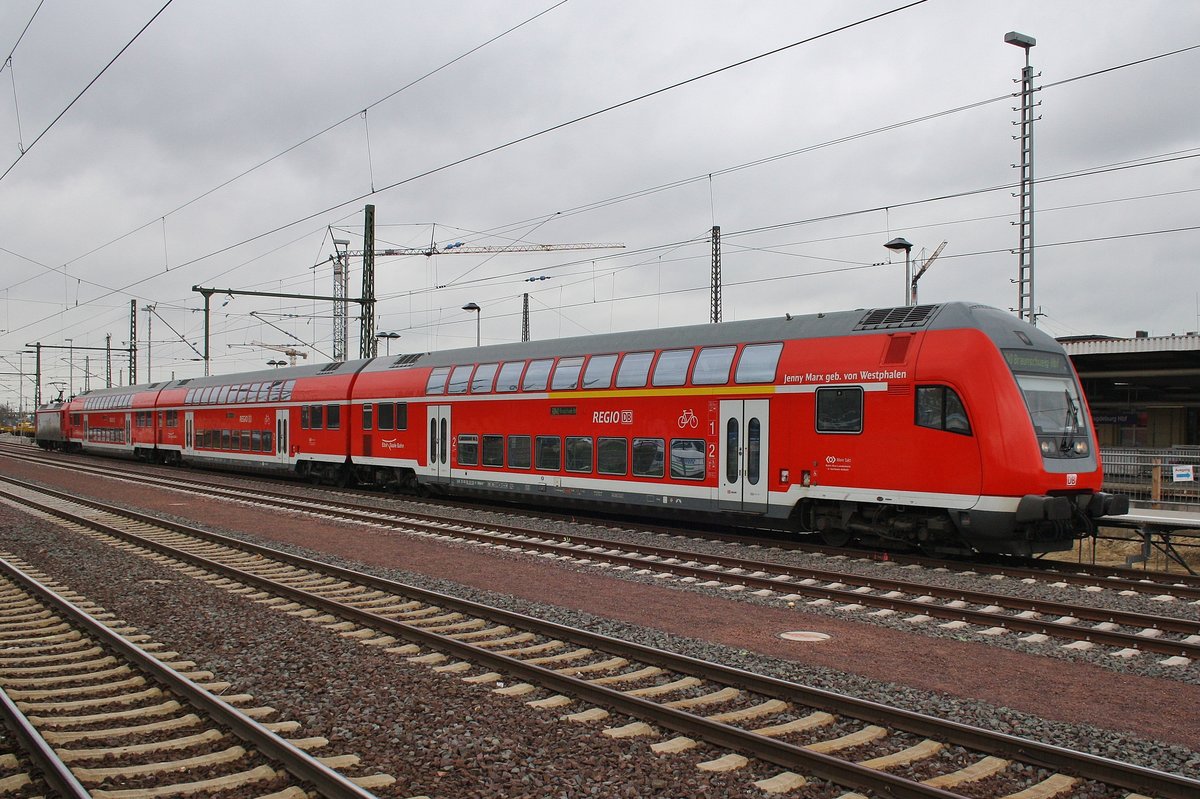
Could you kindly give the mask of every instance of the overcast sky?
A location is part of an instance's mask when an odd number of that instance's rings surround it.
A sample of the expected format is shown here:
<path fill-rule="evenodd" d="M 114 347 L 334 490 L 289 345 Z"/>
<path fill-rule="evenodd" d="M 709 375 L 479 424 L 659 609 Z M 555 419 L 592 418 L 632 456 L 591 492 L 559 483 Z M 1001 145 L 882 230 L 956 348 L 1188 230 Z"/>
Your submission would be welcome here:
<path fill-rule="evenodd" d="M 10 0 L 0 5 L 0 56 L 13 53 L 0 79 L 0 241 L 0 372 L 17 371 L 24 344 L 76 346 L 72 376 L 66 350 L 45 350 L 43 388 L 57 380 L 83 390 L 86 355 L 93 389 L 105 385 L 104 353 L 83 347 L 128 346 L 130 300 L 138 306 L 139 380 L 200 375 L 203 332 L 202 297 L 191 286 L 331 295 L 333 238 L 362 247 L 364 205 L 375 204 L 377 247 L 622 242 L 624 250 L 383 258 L 376 263 L 377 330 L 397 332 L 391 354 L 474 345 L 477 318 L 460 307 L 477 302 L 483 344 L 520 341 L 522 294 L 529 293 L 533 339 L 708 322 L 712 225 L 723 231 L 724 320 L 904 304 L 904 261 L 882 246 L 896 235 L 912 241 L 914 263 L 949 242 L 919 284 L 921 303 L 966 299 L 1010 310 L 1017 306 L 1016 98 L 1025 52 L 1002 41 L 1010 29 L 1033 36 L 1039 118 L 1035 133 L 1036 285 L 1039 326 L 1055 335 L 1167 335 L 1200 329 L 1200 161 L 1199 49 L 1153 58 L 1200 44 L 1200 3 L 1100 0 L 1005 2 L 843 0 L 733 3 L 697 1 L 334 2 L 175 0 L 155 19 L 165 0 Z M 283 354 L 250 344 L 297 345 L 316 363 L 332 356 L 332 308 L 329 302 L 214 295 L 211 346 L 213 374 L 259 369 Z M 0 375 L 0 402 L 17 403 L 17 377 Z M 359 351 L 358 307 L 350 305 L 349 352 Z M 361 296 L 361 268 L 352 263 L 349 296 Z M 128 375 L 125 360 L 113 358 L 113 381 Z"/>

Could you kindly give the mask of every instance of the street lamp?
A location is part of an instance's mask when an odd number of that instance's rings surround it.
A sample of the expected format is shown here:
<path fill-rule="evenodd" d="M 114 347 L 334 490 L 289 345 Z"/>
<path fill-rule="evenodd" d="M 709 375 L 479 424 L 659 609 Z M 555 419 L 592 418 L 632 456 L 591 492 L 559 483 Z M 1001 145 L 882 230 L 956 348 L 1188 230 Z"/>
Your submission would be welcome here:
<path fill-rule="evenodd" d="M 402 337 L 398 333 L 389 331 L 387 332 L 381 332 L 376 334 L 376 338 L 385 340 L 386 343 L 385 348 L 385 357 L 390 356 L 390 341 Z"/>
<path fill-rule="evenodd" d="M 476 313 L 477 319 L 477 347 L 480 346 L 480 329 L 481 307 L 473 301 L 461 307 L 463 310 Z"/>
<path fill-rule="evenodd" d="M 913 305 L 913 283 L 911 271 L 910 253 L 913 245 L 902 237 L 898 237 L 891 240 L 884 245 L 887 248 L 894 251 L 903 249 L 905 256 L 905 294 L 904 305 L 909 306 Z"/>
<path fill-rule="evenodd" d="M 1030 49 L 1037 44 L 1035 38 L 1015 31 L 1010 31 L 1004 35 L 1004 42 L 1022 48 L 1025 54 L 1025 65 L 1021 74 L 1021 109 L 1020 135 L 1016 139 L 1021 143 L 1021 188 L 1018 195 L 1020 204 L 1018 267 L 1018 308 L 1018 318 L 1036 326 L 1037 317 L 1034 290 L 1034 178 L 1033 124 L 1035 120 L 1034 85 L 1034 76 L 1030 61 Z"/>
<path fill-rule="evenodd" d="M 287 362 L 280 360 L 273 360 L 275 359 L 267 361 L 267 365 L 272 367 L 277 368 L 281 366 L 286 365 Z"/>

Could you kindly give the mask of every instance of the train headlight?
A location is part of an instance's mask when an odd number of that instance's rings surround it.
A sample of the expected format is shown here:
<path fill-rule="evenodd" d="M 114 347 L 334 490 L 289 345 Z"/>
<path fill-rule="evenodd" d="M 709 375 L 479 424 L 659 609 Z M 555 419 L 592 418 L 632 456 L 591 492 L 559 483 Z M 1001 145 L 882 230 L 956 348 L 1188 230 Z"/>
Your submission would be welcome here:
<path fill-rule="evenodd" d="M 1075 455 L 1082 456 L 1087 455 L 1089 451 L 1089 447 L 1087 441 L 1079 440 L 1073 444 L 1073 451 Z"/>
<path fill-rule="evenodd" d="M 1041 451 L 1044 456 L 1048 456 L 1052 454 L 1053 449 L 1053 445 L 1051 441 L 1044 439 L 1040 440 L 1040 447 Z"/>

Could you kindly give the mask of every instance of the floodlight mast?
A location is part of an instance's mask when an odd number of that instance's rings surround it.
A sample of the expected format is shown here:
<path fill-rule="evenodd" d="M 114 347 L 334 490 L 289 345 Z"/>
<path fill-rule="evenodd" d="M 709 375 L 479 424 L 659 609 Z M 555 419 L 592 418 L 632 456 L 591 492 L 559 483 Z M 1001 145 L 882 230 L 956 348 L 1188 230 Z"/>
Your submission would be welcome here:
<path fill-rule="evenodd" d="M 1033 37 L 1010 30 L 1003 38 L 1006 43 L 1022 48 L 1025 53 L 1025 65 L 1021 74 L 1021 115 L 1019 135 L 1014 137 L 1021 144 L 1021 163 L 1015 166 L 1021 171 L 1020 208 L 1018 262 L 1018 276 L 1015 282 L 1018 288 L 1018 303 L 1017 310 L 1019 318 L 1036 326 L 1036 309 L 1034 291 L 1034 193 L 1033 138 L 1034 109 L 1036 105 L 1033 101 L 1033 70 L 1030 64 L 1029 50 L 1037 43 Z"/>

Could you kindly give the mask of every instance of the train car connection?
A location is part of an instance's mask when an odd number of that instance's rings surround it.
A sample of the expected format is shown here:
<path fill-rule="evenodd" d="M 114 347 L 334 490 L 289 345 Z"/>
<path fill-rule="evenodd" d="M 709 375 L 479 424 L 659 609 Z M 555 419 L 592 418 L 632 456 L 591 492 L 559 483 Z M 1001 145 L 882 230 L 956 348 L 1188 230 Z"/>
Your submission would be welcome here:
<path fill-rule="evenodd" d="M 546 505 L 583 504 L 627 512 L 728 519 L 817 534 L 832 544 L 851 541 L 939 553 L 989 552 L 1027 555 L 1069 548 L 1104 516 L 1127 512 L 1127 499 L 1102 492 L 1101 466 L 1086 402 L 1065 352 L 1053 338 L 999 310 L 962 303 L 809 315 L 491 346 L 188 380 L 124 390 L 131 402 L 155 389 L 156 458 L 196 465 L 284 472 L 323 482 L 362 482 L 411 490 L 474 494 Z M 102 415 L 86 425 L 114 431 L 119 420 Z M 70 414 L 68 439 L 77 434 Z"/>

